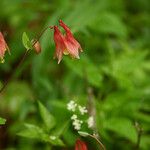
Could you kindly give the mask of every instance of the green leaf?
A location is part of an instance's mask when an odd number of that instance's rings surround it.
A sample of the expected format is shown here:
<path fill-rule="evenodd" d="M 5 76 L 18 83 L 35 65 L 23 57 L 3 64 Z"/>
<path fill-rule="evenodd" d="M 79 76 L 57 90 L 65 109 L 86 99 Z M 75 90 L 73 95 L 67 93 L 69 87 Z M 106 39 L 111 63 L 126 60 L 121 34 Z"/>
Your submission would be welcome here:
<path fill-rule="evenodd" d="M 55 119 L 46 108 L 41 102 L 38 102 L 40 114 L 43 120 L 45 125 L 48 130 L 52 129 L 55 125 L 56 124 Z"/>
<path fill-rule="evenodd" d="M 33 138 L 41 140 L 45 139 L 43 138 L 45 135 L 44 131 L 39 127 L 35 125 L 31 124 L 25 124 L 26 129 L 25 129 L 18 133 L 18 135 L 28 138 Z"/>
<path fill-rule="evenodd" d="M 22 42 L 24 46 L 27 50 L 32 49 L 32 45 L 30 40 L 27 34 L 26 33 L 25 31 L 22 36 Z"/>
<path fill-rule="evenodd" d="M 84 78 L 86 78 L 88 82 L 92 85 L 96 87 L 100 87 L 102 83 L 102 78 L 103 78 L 101 74 L 101 72 L 97 66 L 92 62 L 91 61 L 87 56 L 83 56 L 80 60 L 75 60 L 73 61 L 69 59 L 71 58 L 66 58 L 65 61 L 66 65 L 71 69 L 75 72 L 73 73 L 75 73 L 82 78 L 86 79 Z M 74 67 L 75 66 L 77 67 Z"/>
<path fill-rule="evenodd" d="M 57 137 L 53 136 L 49 136 L 49 142 L 54 145 L 64 146 L 64 144 L 62 140 Z"/>
<path fill-rule="evenodd" d="M 104 125 L 107 130 L 109 130 L 113 131 L 117 134 L 130 140 L 135 143 L 137 139 L 137 136 L 136 131 L 134 126 L 129 119 L 121 118 L 112 118 L 108 120 L 107 120 Z"/>
<path fill-rule="evenodd" d="M 60 129 L 60 126 L 56 127 L 56 129 L 52 131 L 54 132 L 51 133 L 53 133 L 58 137 L 59 137 L 68 129 L 70 120 L 68 121 L 64 121 L 64 124 L 63 122 Z"/>
<path fill-rule="evenodd" d="M 6 119 L 0 117 L 0 125 L 4 125 L 6 121 Z"/>
<path fill-rule="evenodd" d="M 89 133 L 81 131 L 78 131 L 79 135 L 80 135 L 84 137 L 90 136 L 89 135 Z"/>
<path fill-rule="evenodd" d="M 140 147 L 144 149 L 144 150 L 148 150 L 150 145 L 150 143 L 149 136 L 147 135 L 142 135 L 140 145 Z"/>
<path fill-rule="evenodd" d="M 122 21 L 120 17 L 117 15 L 112 13 L 112 12 L 110 13 L 108 12 L 104 12 L 100 14 L 99 17 L 98 16 L 96 20 L 91 23 L 91 28 L 92 28 L 98 32 L 108 34 L 113 34 L 121 38 L 126 38 L 127 34 L 127 29 L 125 25 Z"/>
<path fill-rule="evenodd" d="M 25 124 L 26 129 L 25 129 L 18 133 L 18 135 L 23 137 L 35 139 L 39 141 L 48 142 L 52 144 L 53 145 L 65 146 L 64 145 L 64 144 L 61 139 L 58 138 L 58 137 L 47 135 L 49 134 L 45 133 L 43 129 L 35 125 L 31 124 Z"/>

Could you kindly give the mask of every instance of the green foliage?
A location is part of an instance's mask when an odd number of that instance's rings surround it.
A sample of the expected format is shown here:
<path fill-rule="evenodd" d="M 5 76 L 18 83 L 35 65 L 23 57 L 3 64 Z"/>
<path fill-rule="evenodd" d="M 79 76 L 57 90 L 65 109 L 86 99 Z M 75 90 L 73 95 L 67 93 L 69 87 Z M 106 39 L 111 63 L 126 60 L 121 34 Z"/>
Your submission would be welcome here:
<path fill-rule="evenodd" d="M 43 103 L 38 102 L 40 114 L 47 129 L 49 130 L 53 128 L 54 127 L 56 123 L 54 118 L 42 104 Z"/>
<path fill-rule="evenodd" d="M 59 136 L 56 134 L 56 136 L 50 134 L 50 130 L 55 127 L 55 125 L 56 123 L 54 118 L 42 104 L 41 102 L 38 102 L 39 111 L 44 123 L 46 127 L 46 131 L 44 127 L 42 128 L 38 127 L 38 126 L 31 124 L 25 124 L 25 129 L 19 132 L 18 135 L 23 137 L 36 139 L 36 140 L 52 144 L 52 145 L 63 146 L 64 146 L 64 144 L 60 138 L 59 137 L 62 134 L 59 134 Z"/>
<path fill-rule="evenodd" d="M 47 134 L 46 136 L 44 132 L 40 127 L 30 124 L 25 124 L 26 129 L 20 132 L 18 135 L 29 138 L 34 138 L 39 139 L 45 141 L 47 141 L 48 137 L 47 139 Z"/>
<path fill-rule="evenodd" d="M 22 42 L 24 46 L 27 50 L 32 49 L 32 45 L 29 38 L 26 33 L 27 32 L 23 32 L 22 38 Z"/>
<path fill-rule="evenodd" d="M 87 57 L 82 57 L 80 61 L 70 61 L 69 59 L 65 59 L 66 65 L 76 73 L 79 77 L 83 78 L 92 85 L 98 87 L 100 87 L 101 86 L 102 78 L 100 70 L 91 62 L 90 61 Z M 87 66 L 89 67 L 84 67 Z M 75 66 L 77 67 L 74 67 Z"/>
<path fill-rule="evenodd" d="M 6 119 L 0 117 L 0 125 L 4 125 L 6 121 Z"/>
<path fill-rule="evenodd" d="M 95 19 L 95 21 L 93 22 L 92 23 L 90 26 L 92 29 L 93 30 L 96 32 L 98 32 L 104 34 L 110 34 L 110 33 L 115 35 L 120 38 L 124 38 L 124 40 L 127 36 L 127 32 L 128 34 L 126 27 L 121 20 L 120 16 L 118 16 L 114 14 L 111 12 L 104 12 L 99 15 L 99 18 Z M 97 28 L 94 28 L 95 27 Z"/>
<path fill-rule="evenodd" d="M 63 142 L 58 138 L 54 136 L 51 136 L 45 133 L 40 127 L 30 124 L 25 124 L 26 129 L 22 131 L 19 133 L 18 134 L 19 136 L 23 136 L 23 137 L 36 139 L 40 141 L 46 142 L 47 144 L 47 142 L 53 145 L 64 146 Z"/>
<path fill-rule="evenodd" d="M 111 119 L 110 119 L 105 122 L 104 123 L 104 128 L 106 128 L 106 130 L 110 130 L 114 132 L 120 136 L 121 136 L 128 139 L 129 140 L 130 140 L 135 143 L 136 143 L 137 137 L 136 130 L 134 126 L 131 121 L 127 120 L 129 119 L 117 118 L 113 118 Z"/>
<path fill-rule="evenodd" d="M 0 9 L 0 29 L 4 34 L 11 52 L 11 57 L 5 56 L 5 63 L 0 65 L 0 86 L 2 87 L 9 76 L 13 75 L 5 89 L 0 95 L 0 116 L 5 116 L 8 125 L 0 127 L 0 149 L 32 149 L 64 149 L 56 146 L 65 144 L 65 149 L 69 150 L 73 149 L 75 141 L 80 136 L 73 128 L 70 119 L 70 115 L 66 109 L 66 105 L 68 101 L 73 99 L 82 104 L 89 105 L 89 97 L 92 97 L 95 104 L 96 114 L 96 127 L 102 141 L 107 149 L 114 150 L 134 150 L 137 143 L 137 132 L 134 125 L 137 121 L 143 130 L 139 149 L 144 150 L 149 150 L 150 144 L 149 136 L 150 128 L 150 108 L 150 41 L 150 29 L 149 0 L 134 0 L 130 1 L 118 0 L 81 0 L 72 1 L 68 0 L 52 0 L 48 1 L 36 0 L 35 1 L 1 0 Z M 30 37 L 34 37 L 40 33 L 46 27 L 52 25 L 58 25 L 58 19 L 62 19 L 70 28 L 76 38 L 81 44 L 83 51 L 80 55 L 80 60 L 71 59 L 67 56 L 63 56 L 62 62 L 58 66 L 56 60 L 52 60 L 55 49 L 53 39 L 53 30 L 48 29 L 40 39 L 42 50 L 41 55 L 35 55 L 31 53 L 27 56 L 22 65 L 14 72 L 15 68 L 19 62 L 24 52 L 23 45 L 27 50 L 32 49 L 32 43 Z M 92 139 L 85 138 L 90 149 L 94 149 L 93 145 L 95 144 Z M 93 91 L 90 96 L 87 91 L 90 87 Z M 15 136 L 17 132 L 23 137 Z M 41 102 L 36 103 L 40 98 Z M 28 122 L 24 127 L 24 122 Z M 53 136 L 57 137 L 53 141 Z M 6 145 L 4 141 L 9 141 Z"/>

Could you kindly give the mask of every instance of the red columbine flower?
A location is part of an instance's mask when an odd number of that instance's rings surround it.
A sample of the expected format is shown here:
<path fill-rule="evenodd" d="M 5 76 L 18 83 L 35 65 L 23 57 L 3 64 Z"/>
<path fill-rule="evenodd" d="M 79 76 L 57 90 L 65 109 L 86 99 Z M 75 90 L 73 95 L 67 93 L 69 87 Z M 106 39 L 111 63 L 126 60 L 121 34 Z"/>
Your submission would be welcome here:
<path fill-rule="evenodd" d="M 82 141 L 78 139 L 77 141 L 76 139 L 75 150 L 88 150 L 86 144 Z"/>
<path fill-rule="evenodd" d="M 79 60 L 79 50 L 82 51 L 82 49 L 79 43 L 74 37 L 71 31 L 67 25 L 61 20 L 59 20 L 59 25 L 63 27 L 66 32 L 65 38 L 65 42 L 67 49 L 68 53 L 74 58 L 78 58 Z"/>
<path fill-rule="evenodd" d="M 7 49 L 10 54 L 9 47 L 7 45 L 7 44 L 4 39 L 3 35 L 0 31 L 0 58 L 3 63 L 4 59 L 4 56 Z"/>
<path fill-rule="evenodd" d="M 58 65 L 62 59 L 63 54 L 68 54 L 73 58 L 78 58 L 79 60 L 79 50 L 82 51 L 81 47 L 79 43 L 77 41 L 73 36 L 73 35 L 68 27 L 60 20 L 59 23 L 60 21 L 60 26 L 62 26 L 66 32 L 66 33 L 64 36 L 61 32 L 58 27 L 59 26 L 54 26 L 49 28 L 54 29 L 54 40 L 56 48 L 54 58 L 57 58 L 58 60 Z"/>
<path fill-rule="evenodd" d="M 53 26 L 55 27 L 51 27 L 49 28 L 54 28 L 54 40 L 56 48 L 54 56 L 54 58 L 57 58 L 58 60 L 58 65 L 62 59 L 63 52 L 64 54 L 67 48 L 66 49 L 65 38 L 57 26 Z"/>

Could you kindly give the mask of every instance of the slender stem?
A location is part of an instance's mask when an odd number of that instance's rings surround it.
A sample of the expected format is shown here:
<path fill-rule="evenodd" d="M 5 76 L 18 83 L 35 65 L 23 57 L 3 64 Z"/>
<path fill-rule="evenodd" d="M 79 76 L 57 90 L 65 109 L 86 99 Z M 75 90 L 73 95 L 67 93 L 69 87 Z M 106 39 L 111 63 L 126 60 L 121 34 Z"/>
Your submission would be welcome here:
<path fill-rule="evenodd" d="M 103 150 L 107 150 L 106 149 L 105 147 L 102 143 L 96 136 L 89 134 L 90 137 L 95 139 L 100 146 Z"/>
<path fill-rule="evenodd" d="M 32 45 L 33 47 L 35 45 L 38 40 L 39 42 L 39 40 L 45 32 L 49 27 L 49 26 L 45 28 L 42 30 L 42 31 L 36 38 Z"/>
<path fill-rule="evenodd" d="M 137 132 L 137 136 L 136 149 L 138 150 L 140 147 L 141 138 L 143 130 L 139 123 L 137 122 L 135 122 L 135 127 Z"/>
<path fill-rule="evenodd" d="M 29 51 L 29 49 L 26 49 L 26 50 L 21 59 L 17 66 L 13 72 L 10 76 L 6 81 L 0 90 L 0 95 L 2 93 L 12 78 L 17 70 L 23 63 Z M 32 47 L 35 45 L 38 40 L 39 42 L 39 40 L 42 36 L 44 33 L 49 27 L 46 27 L 37 37 L 35 41 L 33 42 Z"/>
<path fill-rule="evenodd" d="M 100 140 L 97 138 L 100 138 L 100 134 L 99 136 L 98 131 L 96 124 L 96 116 L 95 118 L 96 114 L 96 110 L 95 106 L 94 97 L 93 89 L 89 86 L 88 85 L 87 75 L 85 70 L 84 69 L 85 74 L 86 84 L 87 89 L 88 101 L 88 107 L 89 115 L 92 116 L 93 116 L 94 120 L 93 130 L 96 135 L 96 136 L 89 134 L 90 137 L 95 139 L 99 144 L 102 149 L 105 150 L 107 149 L 105 147 Z"/>
<path fill-rule="evenodd" d="M 17 69 L 21 66 L 25 59 L 29 51 L 30 50 L 26 50 L 21 59 L 19 63 L 12 74 L 6 81 L 0 90 L 0 94 L 1 94 L 7 85 L 14 75 Z"/>

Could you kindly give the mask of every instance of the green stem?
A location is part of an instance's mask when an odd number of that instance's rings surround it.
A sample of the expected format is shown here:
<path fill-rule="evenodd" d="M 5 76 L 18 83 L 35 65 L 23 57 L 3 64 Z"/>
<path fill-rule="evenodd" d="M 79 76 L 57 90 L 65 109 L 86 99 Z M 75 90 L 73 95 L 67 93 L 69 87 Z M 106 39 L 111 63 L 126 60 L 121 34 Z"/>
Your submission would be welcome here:
<path fill-rule="evenodd" d="M 32 45 L 32 47 L 36 44 L 37 40 L 38 42 L 39 40 L 45 32 L 49 27 L 49 26 L 45 28 L 44 28 L 40 34 L 39 34 L 35 40 Z"/>
<path fill-rule="evenodd" d="M 9 75 L 11 76 L 6 80 L 4 84 L 0 90 L 0 95 L 2 93 L 12 78 L 19 67 L 21 66 L 25 59 L 29 51 L 30 50 L 26 50 L 21 59 L 19 63 L 12 74 L 13 75 Z"/>
<path fill-rule="evenodd" d="M 102 143 L 96 136 L 89 134 L 89 136 L 97 141 L 97 142 L 103 150 L 107 150 L 106 149 L 105 147 Z"/>

